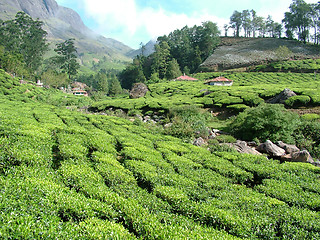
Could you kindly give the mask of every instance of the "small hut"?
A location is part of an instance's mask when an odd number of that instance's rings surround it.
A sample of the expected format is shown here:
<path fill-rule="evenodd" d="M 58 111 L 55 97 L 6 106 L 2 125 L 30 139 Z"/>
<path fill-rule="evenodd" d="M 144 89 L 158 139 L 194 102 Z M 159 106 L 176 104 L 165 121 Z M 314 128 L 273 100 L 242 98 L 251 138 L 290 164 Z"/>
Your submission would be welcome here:
<path fill-rule="evenodd" d="M 199 79 L 193 78 L 191 77 L 184 74 L 185 75 L 180 76 L 173 80 L 176 81 L 196 81 Z"/>
<path fill-rule="evenodd" d="M 219 86 L 232 86 L 233 84 L 233 80 L 228 79 L 224 77 L 220 77 L 222 76 L 206 81 L 205 84 Z"/>

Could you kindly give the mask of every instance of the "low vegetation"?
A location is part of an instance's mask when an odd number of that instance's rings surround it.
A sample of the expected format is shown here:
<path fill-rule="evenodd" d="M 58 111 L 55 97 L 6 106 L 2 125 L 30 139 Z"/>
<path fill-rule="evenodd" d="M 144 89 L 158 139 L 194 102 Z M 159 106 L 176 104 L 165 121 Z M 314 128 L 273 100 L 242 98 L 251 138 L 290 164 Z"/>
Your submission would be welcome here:
<path fill-rule="evenodd" d="M 137 124 L 123 118 L 102 115 L 86 114 L 47 104 L 36 96 L 46 96 L 48 91 L 28 85 L 20 85 L 17 80 L 2 72 L 0 105 L 0 171 L 1 199 L 0 236 L 5 239 L 12 238 L 18 239 L 47 238 L 100 239 L 110 238 L 123 239 L 195 239 L 200 237 L 204 239 L 319 239 L 320 221 L 318 214 L 320 205 L 319 168 L 306 163 L 283 163 L 261 156 L 243 155 L 232 152 L 209 151 L 205 148 L 197 147 L 172 136 L 164 135 L 156 129 Z M 201 119 L 200 115 L 191 107 L 184 115 L 185 119 Z M 179 115 L 180 109 L 172 110 L 172 117 Z"/>

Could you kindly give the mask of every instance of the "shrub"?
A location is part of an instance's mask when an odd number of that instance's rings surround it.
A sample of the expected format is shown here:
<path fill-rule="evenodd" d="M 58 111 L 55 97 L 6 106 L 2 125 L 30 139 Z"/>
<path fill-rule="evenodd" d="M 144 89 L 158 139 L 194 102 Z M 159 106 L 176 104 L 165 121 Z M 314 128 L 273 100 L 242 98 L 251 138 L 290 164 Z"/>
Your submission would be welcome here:
<path fill-rule="evenodd" d="M 231 130 L 235 137 L 240 138 L 244 140 L 252 140 L 257 137 L 259 140 L 264 141 L 268 139 L 272 141 L 279 141 L 279 140 L 290 143 L 294 142 L 292 135 L 297 128 L 300 122 L 299 117 L 297 114 L 287 111 L 282 105 L 274 104 L 262 104 L 257 107 L 248 109 L 238 115 L 229 126 Z"/>
<path fill-rule="evenodd" d="M 314 114 L 305 114 L 301 116 L 303 120 L 308 120 L 309 121 L 313 120 L 320 119 L 320 115 L 318 114 L 312 113 Z"/>
<path fill-rule="evenodd" d="M 292 107 L 306 106 L 311 100 L 309 96 L 301 95 L 296 95 L 298 96 L 293 96 L 286 100 L 285 103 L 287 106 Z"/>

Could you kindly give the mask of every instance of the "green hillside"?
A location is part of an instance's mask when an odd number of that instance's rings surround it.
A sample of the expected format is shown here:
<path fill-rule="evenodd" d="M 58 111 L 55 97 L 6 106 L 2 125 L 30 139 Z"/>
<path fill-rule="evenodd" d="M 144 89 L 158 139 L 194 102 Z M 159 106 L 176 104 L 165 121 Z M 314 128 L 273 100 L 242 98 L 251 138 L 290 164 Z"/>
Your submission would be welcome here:
<path fill-rule="evenodd" d="M 212 55 L 207 58 L 199 67 L 199 71 L 222 71 L 227 69 L 246 68 L 250 68 L 255 65 L 259 65 L 291 59 L 306 59 L 319 58 L 319 45 L 304 44 L 298 41 L 293 40 L 270 38 L 242 38 L 222 37 L 220 46 L 217 47 Z"/>
<path fill-rule="evenodd" d="M 287 102 L 287 107 L 316 106 L 320 106 L 320 75 L 312 73 L 269 73 L 262 72 L 244 73 L 223 73 L 199 73 L 193 76 L 200 81 L 167 81 L 148 85 L 149 91 L 145 97 L 137 99 L 124 98 L 110 99 L 94 103 L 91 108 L 96 111 L 103 111 L 110 108 L 120 108 L 126 111 L 136 109 L 145 112 L 162 110 L 167 111 L 173 107 L 185 105 L 196 105 L 200 107 L 213 108 L 211 107 L 227 108 L 239 111 L 249 107 L 253 107 L 277 95 L 286 88 L 289 88 L 301 96 L 305 96 L 308 100 L 305 102 L 297 101 L 294 103 Z M 221 86 L 213 86 L 204 84 L 206 80 L 221 76 L 233 80 L 233 87 Z"/>
<path fill-rule="evenodd" d="M 155 128 L 137 124 L 123 118 L 101 115 L 87 114 L 72 110 L 73 105 L 87 105 L 93 103 L 87 98 L 68 97 L 56 91 L 41 89 L 28 84 L 23 85 L 2 71 L 0 75 L 0 183 L 1 187 L 0 196 L 0 238 L 5 239 L 320 239 L 320 192 L 319 183 L 320 169 L 308 163 L 284 163 L 261 156 L 244 155 L 224 152 L 211 152 L 206 149 L 188 144 L 177 138 L 162 134 Z M 172 93 L 183 89 L 171 87 Z M 149 88 L 161 90 L 160 85 Z"/>

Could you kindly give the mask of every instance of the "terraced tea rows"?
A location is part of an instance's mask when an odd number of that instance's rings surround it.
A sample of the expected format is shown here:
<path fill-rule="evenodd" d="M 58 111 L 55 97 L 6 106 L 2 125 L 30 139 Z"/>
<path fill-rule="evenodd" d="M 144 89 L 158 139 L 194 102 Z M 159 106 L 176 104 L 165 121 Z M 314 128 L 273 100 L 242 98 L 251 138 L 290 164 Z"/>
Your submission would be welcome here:
<path fill-rule="evenodd" d="M 172 107 L 184 105 L 196 105 L 202 107 L 227 107 L 239 111 L 249 107 L 255 106 L 268 99 L 272 98 L 286 88 L 289 88 L 297 93 L 299 96 L 290 102 L 286 103 L 288 107 L 311 106 L 320 106 L 320 74 L 296 73 L 225 73 L 222 75 L 234 81 L 233 87 L 210 86 L 205 85 L 203 81 L 189 82 L 175 81 L 153 84 L 149 85 L 150 92 L 145 97 L 137 99 L 130 99 L 126 98 L 106 100 L 92 104 L 92 109 L 96 111 L 104 111 L 110 108 L 123 109 L 127 111 L 135 109 L 145 111 L 167 111 Z M 201 80 L 215 78 L 223 73 L 200 73 L 195 76 Z"/>
<path fill-rule="evenodd" d="M 308 164 L 291 163 L 281 164 L 275 160 L 268 160 L 263 157 L 220 152 L 211 153 L 206 149 L 187 144 L 176 138 L 164 135 L 137 125 L 124 119 L 99 115 L 88 115 L 32 101 L 12 101 L 12 97 L 3 95 L 0 99 L 0 144 L 1 174 L 0 178 L 1 192 L 1 220 L 0 237 L 5 238 L 42 238 L 103 239 L 107 238 L 124 239 L 239 239 L 243 238 L 260 239 L 318 239 L 320 235 L 320 198 L 319 179 L 320 169 Z"/>

